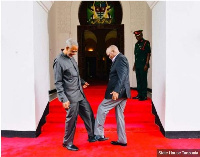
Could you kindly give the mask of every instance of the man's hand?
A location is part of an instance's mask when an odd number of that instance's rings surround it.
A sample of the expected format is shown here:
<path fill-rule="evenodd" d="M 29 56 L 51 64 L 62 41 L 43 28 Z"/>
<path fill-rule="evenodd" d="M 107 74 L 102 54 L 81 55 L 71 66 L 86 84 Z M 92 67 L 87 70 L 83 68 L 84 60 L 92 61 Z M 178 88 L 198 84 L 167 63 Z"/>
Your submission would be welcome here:
<path fill-rule="evenodd" d="M 113 92 L 109 94 L 112 94 L 112 98 L 113 100 L 117 100 L 119 95 L 118 93 L 113 91 Z"/>
<path fill-rule="evenodd" d="M 134 72 L 135 70 L 135 65 L 134 63 L 133 70 Z"/>
<path fill-rule="evenodd" d="M 84 83 L 83 88 L 87 88 L 88 85 L 89 87 L 89 85 L 86 81 L 85 84 Z"/>
<path fill-rule="evenodd" d="M 68 101 L 64 103 L 63 102 L 63 107 L 68 110 L 70 105 L 70 102 Z"/>
<path fill-rule="evenodd" d="M 148 66 L 146 64 L 144 67 L 144 71 L 147 71 L 148 70 Z"/>

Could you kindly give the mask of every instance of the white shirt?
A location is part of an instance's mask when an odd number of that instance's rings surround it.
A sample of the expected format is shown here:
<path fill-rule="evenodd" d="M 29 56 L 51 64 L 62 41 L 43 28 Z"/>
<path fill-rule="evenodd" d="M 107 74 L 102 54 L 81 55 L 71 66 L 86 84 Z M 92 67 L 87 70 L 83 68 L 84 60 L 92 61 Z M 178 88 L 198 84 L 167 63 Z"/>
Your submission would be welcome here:
<path fill-rule="evenodd" d="M 115 59 L 119 53 L 112 59 L 112 61 L 113 63 Z"/>

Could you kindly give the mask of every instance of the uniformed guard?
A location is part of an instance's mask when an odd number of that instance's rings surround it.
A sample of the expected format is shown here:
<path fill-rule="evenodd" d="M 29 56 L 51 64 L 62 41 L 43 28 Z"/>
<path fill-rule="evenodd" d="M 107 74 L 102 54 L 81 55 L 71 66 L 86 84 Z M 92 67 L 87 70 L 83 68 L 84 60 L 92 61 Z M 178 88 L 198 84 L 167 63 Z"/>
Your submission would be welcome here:
<path fill-rule="evenodd" d="M 139 99 L 140 101 L 147 100 L 147 74 L 149 66 L 149 62 L 151 53 L 150 43 L 149 41 L 144 39 L 143 36 L 142 30 L 137 30 L 139 31 L 134 31 L 135 36 L 138 41 L 137 42 L 135 45 L 135 51 L 134 49 L 135 58 L 135 62 L 132 70 L 136 72 L 137 86 L 138 95 L 135 97 L 132 98 L 135 99 Z"/>

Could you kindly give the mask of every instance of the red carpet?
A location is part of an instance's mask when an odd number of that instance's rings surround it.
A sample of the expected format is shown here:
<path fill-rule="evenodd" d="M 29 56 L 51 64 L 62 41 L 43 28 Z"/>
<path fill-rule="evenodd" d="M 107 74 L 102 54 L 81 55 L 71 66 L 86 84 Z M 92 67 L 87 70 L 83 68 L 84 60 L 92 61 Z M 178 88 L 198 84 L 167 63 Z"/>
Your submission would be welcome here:
<path fill-rule="evenodd" d="M 64 134 L 64 125 L 66 113 L 61 104 L 57 99 L 51 101 L 50 105 L 50 112 L 47 118 L 47 122 L 42 129 L 42 133 L 39 137 L 35 138 L 1 138 L 1 155 L 8 157 L 17 157 L 15 156 L 24 157 L 32 156 L 43 157 L 65 157 L 87 157 L 98 157 L 102 156 L 109 157 L 122 157 L 120 156 L 129 157 L 154 157 L 157 153 L 157 149 L 200 149 L 200 139 L 167 139 L 160 133 L 159 128 L 154 122 L 155 118 L 151 111 L 151 99 L 148 98 L 148 100 L 142 102 L 137 100 L 129 99 L 126 106 L 125 113 L 126 128 L 128 143 L 128 147 L 114 146 L 110 144 L 110 140 L 117 140 L 116 124 L 115 115 L 115 111 L 111 110 L 106 119 L 105 128 L 105 136 L 110 138 L 108 141 L 91 143 L 87 142 L 87 133 L 82 121 L 79 116 L 78 119 L 74 143 L 80 150 L 77 152 L 68 151 L 68 150 L 62 147 L 62 142 Z M 97 111 L 98 106 L 104 97 L 106 86 L 102 85 L 97 85 L 95 86 L 90 86 L 84 90 L 87 98 L 91 105 L 95 116 Z M 137 92 L 133 90 L 131 92 L 132 96 L 136 96 Z"/>

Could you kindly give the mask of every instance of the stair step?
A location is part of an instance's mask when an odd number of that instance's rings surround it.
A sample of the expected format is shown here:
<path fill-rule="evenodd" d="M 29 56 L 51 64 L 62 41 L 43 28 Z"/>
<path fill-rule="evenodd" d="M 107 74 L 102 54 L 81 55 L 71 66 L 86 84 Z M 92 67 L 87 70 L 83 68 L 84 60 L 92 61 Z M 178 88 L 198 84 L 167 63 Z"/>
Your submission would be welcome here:
<path fill-rule="evenodd" d="M 133 107 L 128 107 L 128 105 L 125 109 L 124 114 L 129 113 L 134 113 L 132 114 L 137 113 L 151 113 L 152 110 L 150 105 L 146 105 L 146 107 L 138 107 L 140 106 L 136 107 L 135 106 Z M 50 108 L 50 113 L 66 113 L 66 112 L 63 108 L 62 106 L 57 107 L 59 106 Z M 92 109 L 94 113 L 97 113 L 98 107 L 97 105 L 97 107 L 93 106 L 91 106 Z M 109 113 L 115 113 L 115 109 L 111 109 Z"/>
<path fill-rule="evenodd" d="M 128 100 L 126 105 L 125 110 L 124 112 L 127 113 L 133 113 L 138 112 L 136 113 L 140 112 L 151 113 L 152 109 L 152 106 L 150 102 L 148 102 L 152 100 L 148 100 L 145 102 L 146 101 L 142 102 L 141 102 L 137 100 L 130 100 L 132 99 Z M 50 106 L 50 110 L 49 108 L 50 113 L 66 113 L 66 112 L 63 108 L 61 103 L 57 101 L 57 103 L 51 103 Z M 95 103 L 91 103 L 91 107 L 94 113 L 96 113 L 99 105 L 101 104 L 97 102 Z M 115 113 L 115 110 L 114 109 L 109 112 L 111 113 Z"/>
<path fill-rule="evenodd" d="M 127 99 L 126 107 L 128 106 L 137 107 L 139 105 L 141 107 L 145 107 L 146 105 L 150 105 L 151 107 L 151 100 L 150 98 L 146 98 L 148 99 L 144 101 L 140 101 L 137 99 Z M 101 98 L 94 97 L 94 98 L 87 99 L 89 102 L 91 106 L 99 106 L 99 105 L 102 101 L 104 99 L 103 97 Z M 56 107 L 54 106 L 62 107 L 62 104 L 58 99 L 57 97 L 56 99 L 52 100 L 49 105 L 51 107 Z M 99 101 L 92 101 L 92 103 L 89 101 L 92 100 L 95 99 Z"/>
<path fill-rule="evenodd" d="M 156 124 L 152 123 L 135 123 L 131 124 L 126 124 L 126 131 L 137 132 L 141 132 L 158 131 L 159 129 L 159 128 Z M 63 123 L 47 123 L 42 127 L 42 131 L 51 132 L 63 132 L 64 134 L 65 128 L 65 124 Z M 117 125 L 115 124 L 109 124 L 105 123 L 104 127 L 104 131 L 116 131 L 117 129 Z M 87 132 L 85 128 L 85 125 L 82 123 L 78 123 L 76 126 L 76 132 Z"/>
<path fill-rule="evenodd" d="M 159 127 L 155 124 L 155 117 L 152 113 L 152 102 L 150 98 L 149 98 L 145 101 L 140 101 L 136 99 L 128 99 L 126 105 L 125 112 L 124 110 L 125 119 L 126 131 L 136 132 L 140 132 L 159 131 Z M 56 98 L 49 103 L 49 113 L 46 118 L 46 124 L 42 127 L 42 131 L 45 132 L 59 132 L 64 134 L 65 129 L 65 125 L 66 111 L 63 109 L 61 101 L 60 103 L 57 98 Z M 88 88 L 84 89 L 85 94 L 87 99 L 89 101 L 96 118 L 96 115 L 98 107 L 104 98 L 104 94 L 106 89 L 106 86 L 99 85 L 101 86 L 95 86 L 95 88 L 91 86 Z M 116 119 L 115 114 L 115 109 L 113 109 L 107 114 L 106 119 L 104 127 L 104 131 L 116 131 L 117 129 Z M 85 126 L 82 119 L 78 116 L 76 127 L 76 131 L 79 132 L 87 132 L 85 128 Z M 135 90 L 131 90 L 131 95 L 136 97 L 137 93 Z"/>
<path fill-rule="evenodd" d="M 155 118 L 153 114 L 147 113 L 143 114 L 145 113 L 136 113 L 134 114 L 125 114 L 125 121 L 126 123 L 139 122 L 154 122 Z M 64 124 L 66 115 L 65 113 L 55 114 L 57 113 L 53 114 L 52 113 L 48 115 L 47 114 L 46 121 L 49 122 L 54 123 L 63 122 Z M 115 114 L 109 113 L 106 117 L 106 122 L 109 123 L 116 122 Z M 78 122 L 82 122 L 82 120 L 79 115 L 77 121 Z M 95 116 L 96 118 L 96 115 Z"/>

